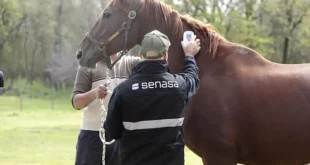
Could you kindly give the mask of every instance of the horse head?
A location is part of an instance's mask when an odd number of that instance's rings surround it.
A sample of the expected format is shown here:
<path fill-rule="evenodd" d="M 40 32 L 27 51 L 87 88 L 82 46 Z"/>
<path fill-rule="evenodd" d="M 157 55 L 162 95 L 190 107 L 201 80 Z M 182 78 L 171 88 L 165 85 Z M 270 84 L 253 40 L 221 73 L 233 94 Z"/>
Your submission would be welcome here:
<path fill-rule="evenodd" d="M 139 3 L 138 5 L 139 0 L 132 2 L 129 0 L 114 0 L 109 3 L 100 14 L 97 20 L 89 32 L 85 36 L 80 45 L 77 51 L 77 59 L 80 65 L 86 67 L 95 67 L 96 63 L 122 50 L 126 51 L 138 43 L 139 24 L 137 23 L 138 21 Z"/>

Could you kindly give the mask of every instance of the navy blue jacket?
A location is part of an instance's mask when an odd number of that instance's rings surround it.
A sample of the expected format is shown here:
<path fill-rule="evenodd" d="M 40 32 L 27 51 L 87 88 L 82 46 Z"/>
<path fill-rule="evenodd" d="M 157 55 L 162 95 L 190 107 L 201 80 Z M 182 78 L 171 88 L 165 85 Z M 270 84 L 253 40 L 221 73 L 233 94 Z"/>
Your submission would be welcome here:
<path fill-rule="evenodd" d="M 141 62 L 134 67 L 132 76 L 127 80 L 118 85 L 114 90 L 109 102 L 107 118 L 104 126 L 107 133 L 114 139 L 120 139 L 120 157 L 122 165 L 157 165 L 161 164 L 168 165 L 184 165 L 184 147 L 185 143 L 183 135 L 181 132 L 184 118 L 184 108 L 199 88 L 198 68 L 194 57 L 186 56 L 184 62 L 183 73 L 177 74 L 170 74 L 168 68 L 167 62 L 163 61 L 145 61 Z"/>

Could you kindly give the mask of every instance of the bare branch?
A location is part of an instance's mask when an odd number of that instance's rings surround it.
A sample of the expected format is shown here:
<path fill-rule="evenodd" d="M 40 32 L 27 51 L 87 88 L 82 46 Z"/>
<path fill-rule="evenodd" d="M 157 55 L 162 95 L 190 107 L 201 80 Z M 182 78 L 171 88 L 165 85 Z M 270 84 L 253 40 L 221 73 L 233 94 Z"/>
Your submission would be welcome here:
<path fill-rule="evenodd" d="M 296 27 L 300 24 L 302 23 L 303 19 L 307 14 L 308 10 L 310 7 L 310 2 L 305 9 L 303 13 L 303 15 L 302 13 L 299 19 L 297 19 L 299 20 L 294 23 L 293 24 L 292 28 L 291 28 L 290 32 L 293 32 Z"/>

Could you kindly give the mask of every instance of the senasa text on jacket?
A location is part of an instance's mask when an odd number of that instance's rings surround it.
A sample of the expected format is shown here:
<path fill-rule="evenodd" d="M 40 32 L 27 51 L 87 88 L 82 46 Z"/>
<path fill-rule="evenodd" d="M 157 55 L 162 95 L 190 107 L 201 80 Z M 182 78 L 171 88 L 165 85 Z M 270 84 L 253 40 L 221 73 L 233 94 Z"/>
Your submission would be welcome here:
<path fill-rule="evenodd" d="M 179 85 L 177 81 L 156 81 L 154 82 L 142 82 L 141 84 L 141 88 L 144 89 L 161 88 L 179 88 Z M 134 83 L 132 86 L 132 90 L 136 90 L 139 89 L 139 83 Z"/>

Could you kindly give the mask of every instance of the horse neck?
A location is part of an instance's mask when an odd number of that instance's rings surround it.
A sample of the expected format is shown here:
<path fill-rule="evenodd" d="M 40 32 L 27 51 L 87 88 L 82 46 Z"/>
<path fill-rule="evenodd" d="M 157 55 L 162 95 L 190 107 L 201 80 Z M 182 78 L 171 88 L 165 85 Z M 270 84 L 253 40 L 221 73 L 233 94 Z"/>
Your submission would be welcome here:
<path fill-rule="evenodd" d="M 201 41 L 204 40 L 201 45 L 201 49 L 195 58 L 202 73 L 207 70 L 211 67 L 213 67 L 217 64 L 222 65 L 226 65 L 222 63 L 224 62 L 219 62 L 215 63 L 215 61 L 223 61 L 232 63 L 236 63 L 234 66 L 238 67 L 236 61 L 238 61 L 238 64 L 243 63 L 246 65 L 247 60 L 242 60 L 242 57 L 244 57 L 246 51 L 247 58 L 251 58 L 252 63 L 254 60 L 256 65 L 261 64 L 265 64 L 269 62 L 256 52 L 246 47 L 241 46 L 230 42 L 220 41 L 218 47 L 217 51 L 214 57 L 208 52 L 208 47 L 209 43 L 205 43 L 209 41 L 209 40 L 205 38 L 201 38 L 200 36 L 196 34 Z M 196 29 L 192 29 L 190 25 L 186 22 L 182 21 L 182 26 L 183 31 L 182 33 L 174 33 L 175 29 L 171 29 L 167 28 L 165 22 L 154 24 L 149 24 L 140 29 L 140 34 L 138 38 L 142 41 L 144 34 L 145 34 L 153 30 L 158 30 L 168 36 L 171 42 L 171 45 L 168 52 L 169 56 L 168 60 L 171 73 L 178 73 L 182 72 L 184 56 L 184 52 L 182 47 L 181 42 L 183 38 L 183 32 L 185 31 L 194 31 L 195 34 Z M 229 56 L 234 56 L 237 58 L 229 58 L 232 60 L 223 60 Z M 142 22 L 147 22 L 151 19 L 147 18 Z"/>
<path fill-rule="evenodd" d="M 167 31 L 167 29 L 166 28 L 167 34 L 172 44 L 171 45 L 169 51 L 169 61 L 170 69 L 172 73 L 178 73 L 182 72 L 184 56 L 185 56 L 183 49 L 181 45 L 181 41 L 183 40 L 183 33 L 186 31 L 194 31 L 195 34 L 195 29 L 192 29 L 188 23 L 183 21 L 182 22 L 182 26 L 183 31 L 179 34 L 172 31 L 174 30 Z M 195 57 L 196 60 L 199 66 L 209 66 L 208 64 L 212 62 L 212 55 L 210 54 L 206 54 L 206 53 L 208 49 L 208 43 L 203 44 L 202 42 L 201 46 L 201 49 Z M 200 38 L 198 37 L 200 36 L 196 34 L 198 38 L 202 41 L 203 40 L 208 41 L 204 38 Z"/>

